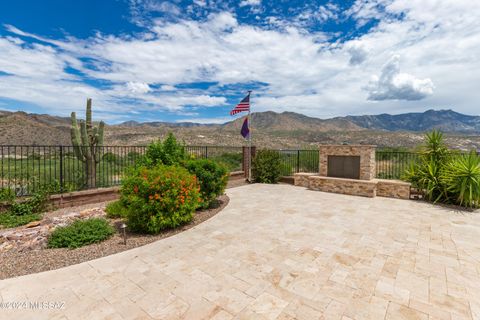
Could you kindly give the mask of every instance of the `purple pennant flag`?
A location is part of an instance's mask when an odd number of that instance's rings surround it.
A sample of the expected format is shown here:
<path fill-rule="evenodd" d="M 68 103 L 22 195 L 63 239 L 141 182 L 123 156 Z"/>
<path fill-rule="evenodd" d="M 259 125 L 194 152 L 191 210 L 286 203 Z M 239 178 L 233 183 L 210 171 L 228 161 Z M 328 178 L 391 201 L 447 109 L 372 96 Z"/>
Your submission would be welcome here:
<path fill-rule="evenodd" d="M 247 116 L 244 121 L 240 132 L 242 136 L 246 139 L 249 137 L 250 129 L 249 131 L 248 118 Z"/>

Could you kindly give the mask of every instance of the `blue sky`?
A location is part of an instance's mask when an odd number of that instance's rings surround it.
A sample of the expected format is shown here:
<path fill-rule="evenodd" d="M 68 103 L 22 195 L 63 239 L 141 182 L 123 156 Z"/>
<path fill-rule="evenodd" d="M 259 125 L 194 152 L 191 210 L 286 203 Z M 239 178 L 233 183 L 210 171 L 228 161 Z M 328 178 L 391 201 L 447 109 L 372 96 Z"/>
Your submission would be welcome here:
<path fill-rule="evenodd" d="M 414 1 L 398 0 L 297 1 L 251 0 L 232 1 L 200 0 L 189 1 L 173 0 L 33 1 L 3 1 L 0 5 L 0 109 L 54 114 L 65 116 L 72 111 L 82 111 L 87 97 L 93 98 L 96 117 L 114 123 L 130 120 L 145 121 L 173 121 L 224 122 L 230 119 L 228 112 L 243 96 L 247 90 L 252 90 L 253 111 L 292 111 L 322 118 L 354 114 L 399 113 L 451 108 L 469 114 L 478 114 L 480 67 L 480 2 L 468 0 Z"/>

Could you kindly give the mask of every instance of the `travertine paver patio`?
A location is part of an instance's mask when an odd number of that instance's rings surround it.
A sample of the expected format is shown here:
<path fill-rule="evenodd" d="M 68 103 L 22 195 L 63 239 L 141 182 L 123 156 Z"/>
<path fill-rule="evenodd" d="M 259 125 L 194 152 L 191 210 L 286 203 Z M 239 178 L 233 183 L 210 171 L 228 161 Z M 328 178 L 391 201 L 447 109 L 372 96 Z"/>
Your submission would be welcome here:
<path fill-rule="evenodd" d="M 209 221 L 176 236 L 133 250 L 59 270 L 0 281 L 0 296 L 2 302 L 35 301 L 44 302 L 65 301 L 65 307 L 60 310 L 0 310 L 0 319 L 151 319 L 232 319 L 476 319 L 480 319 L 480 214 L 455 211 L 419 202 L 381 198 L 374 199 L 323 193 L 286 185 L 262 185 L 256 184 L 228 190 L 231 201 L 227 208 Z"/>

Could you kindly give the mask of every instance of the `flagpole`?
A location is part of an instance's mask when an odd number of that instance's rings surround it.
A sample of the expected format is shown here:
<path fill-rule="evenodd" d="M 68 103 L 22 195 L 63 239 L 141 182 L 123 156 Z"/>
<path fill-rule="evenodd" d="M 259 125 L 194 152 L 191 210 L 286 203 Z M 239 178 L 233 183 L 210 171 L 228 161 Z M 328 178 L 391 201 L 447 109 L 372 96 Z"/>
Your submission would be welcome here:
<path fill-rule="evenodd" d="M 249 136 L 249 168 L 248 179 L 251 184 L 252 181 L 252 168 L 251 170 L 252 162 L 252 129 L 251 110 L 252 105 L 251 100 L 251 90 L 248 91 L 250 102 L 250 106 L 248 110 L 248 116 Z"/>

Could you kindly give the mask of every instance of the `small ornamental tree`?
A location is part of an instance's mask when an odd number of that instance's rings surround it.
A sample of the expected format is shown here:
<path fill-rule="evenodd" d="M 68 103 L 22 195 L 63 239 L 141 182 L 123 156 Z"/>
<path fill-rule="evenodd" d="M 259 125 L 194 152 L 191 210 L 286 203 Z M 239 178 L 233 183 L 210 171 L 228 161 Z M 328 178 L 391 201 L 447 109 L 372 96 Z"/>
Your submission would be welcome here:
<path fill-rule="evenodd" d="M 195 176 L 191 174 L 184 168 L 176 166 L 165 166 L 161 165 L 152 168 L 140 167 L 133 170 L 124 180 L 122 184 L 121 191 L 122 202 L 126 204 L 127 208 L 127 222 L 130 229 L 137 232 L 156 233 L 168 228 L 174 228 L 191 221 L 193 217 L 193 213 L 201 205 L 200 189 Z"/>
<path fill-rule="evenodd" d="M 148 167 L 153 167 L 157 165 L 172 165 L 181 164 L 185 161 L 189 159 L 189 155 L 187 153 L 185 149 L 185 144 L 179 143 L 173 134 L 170 133 L 164 141 L 159 140 L 152 143 L 148 145 L 143 161 L 143 164 Z"/>
<path fill-rule="evenodd" d="M 224 193 L 228 180 L 229 173 L 225 166 L 214 161 L 206 159 L 189 160 L 185 164 L 186 169 L 192 174 L 196 176 L 200 186 L 200 190 L 202 201 L 202 208 L 209 208 L 214 202 L 216 198 Z"/>
<path fill-rule="evenodd" d="M 279 181 L 281 174 L 281 160 L 280 155 L 278 152 L 271 150 L 259 150 L 253 160 L 252 167 L 252 174 L 254 178 L 255 182 L 264 183 L 276 183 Z"/>

